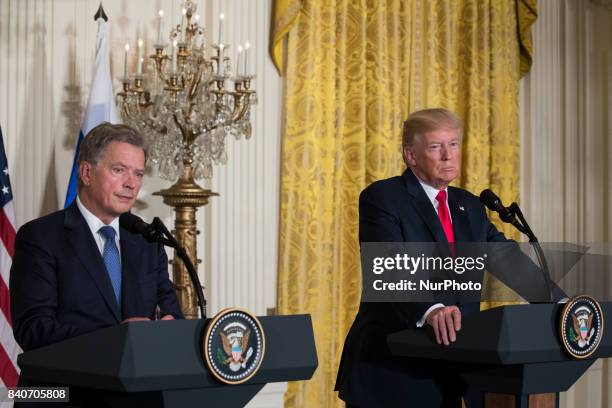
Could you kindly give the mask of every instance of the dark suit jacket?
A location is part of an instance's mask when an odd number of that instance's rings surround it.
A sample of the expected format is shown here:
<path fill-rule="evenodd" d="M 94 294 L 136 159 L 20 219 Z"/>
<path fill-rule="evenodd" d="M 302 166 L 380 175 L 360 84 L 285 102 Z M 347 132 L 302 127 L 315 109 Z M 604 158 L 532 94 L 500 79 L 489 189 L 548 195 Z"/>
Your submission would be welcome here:
<path fill-rule="evenodd" d="M 149 243 L 139 235 L 134 235 L 121 227 L 120 232 L 122 275 L 122 306 L 118 305 L 101 255 L 94 238 L 84 218 L 74 202 L 69 208 L 29 222 L 21 227 L 16 236 L 14 257 L 10 275 L 11 307 L 14 336 L 24 351 L 43 346 L 101 328 L 119 324 L 123 319 L 141 316 L 155 318 L 156 305 L 160 307 L 161 315 L 171 314 L 176 318 L 183 318 L 172 284 L 169 280 L 167 255 L 161 245 Z"/>
<path fill-rule="evenodd" d="M 440 388 L 440 368 L 429 363 L 413 360 L 399 361 L 391 356 L 386 344 L 386 338 L 388 334 L 409 328 L 416 328 L 416 323 L 433 303 L 367 303 L 363 302 L 345 341 L 336 384 L 340 397 L 347 402 L 361 407 L 392 406 L 401 401 L 402 406 L 439 406 L 444 390 Z M 403 175 L 375 182 L 361 192 L 359 203 L 359 242 L 447 242 L 446 238 L 437 214 L 421 185 L 410 169 L 406 170 Z M 455 242 L 507 242 L 506 238 L 489 221 L 484 207 L 476 196 L 463 189 L 448 187 L 448 201 L 453 223 Z M 536 291 L 545 287 L 543 276 L 539 285 L 534 285 L 534 279 L 513 281 L 512 287 L 528 299 L 535 296 Z M 480 310 L 478 304 L 469 304 L 462 307 L 463 314 Z M 525 256 L 525 265 L 513 265 L 516 269 L 535 267 Z M 522 272 L 532 274 L 533 270 Z"/>

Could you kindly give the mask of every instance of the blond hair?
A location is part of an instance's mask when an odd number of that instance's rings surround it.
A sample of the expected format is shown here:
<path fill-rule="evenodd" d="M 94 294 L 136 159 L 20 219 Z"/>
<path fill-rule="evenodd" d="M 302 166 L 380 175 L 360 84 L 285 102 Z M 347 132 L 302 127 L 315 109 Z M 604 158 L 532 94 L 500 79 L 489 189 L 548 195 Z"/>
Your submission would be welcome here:
<path fill-rule="evenodd" d="M 462 133 L 463 123 L 459 116 L 453 112 L 442 108 L 436 108 L 432 109 L 427 109 L 416 111 L 409 115 L 403 126 L 402 141 L 402 147 L 404 148 L 413 146 L 416 135 L 422 135 L 429 132 L 442 129 L 448 129 L 457 130 L 461 139 Z"/>

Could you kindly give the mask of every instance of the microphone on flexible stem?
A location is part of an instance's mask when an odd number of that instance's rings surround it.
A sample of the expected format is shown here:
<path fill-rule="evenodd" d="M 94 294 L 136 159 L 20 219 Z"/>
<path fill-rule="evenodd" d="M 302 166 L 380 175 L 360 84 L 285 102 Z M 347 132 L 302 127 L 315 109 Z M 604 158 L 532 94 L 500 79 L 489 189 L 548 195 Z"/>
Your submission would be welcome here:
<path fill-rule="evenodd" d="M 507 208 L 502 204 L 501 200 L 494 192 L 489 189 L 486 189 L 481 192 L 480 196 L 480 200 L 486 207 L 495 212 L 499 213 L 500 218 L 503 222 L 510 223 L 514 217 L 514 214 Z"/>
<path fill-rule="evenodd" d="M 492 191 L 490 189 L 486 189 L 481 192 L 480 197 L 480 201 L 489 209 L 498 213 L 501 220 L 506 223 L 510 223 L 516 227 L 520 231 L 525 234 L 527 234 L 527 230 L 523 227 L 525 226 L 521 224 L 516 220 L 516 215 L 513 207 L 508 208 L 503 205 L 500 198 Z"/>
<path fill-rule="evenodd" d="M 157 242 L 161 242 L 165 245 L 172 246 L 166 243 L 162 233 L 156 229 L 156 227 L 143 221 L 140 217 L 130 213 L 123 213 L 119 218 L 120 226 L 132 233 L 142 235 L 147 241 L 152 243 Z"/>
<path fill-rule="evenodd" d="M 128 212 L 123 214 L 119 218 L 120 226 L 132 233 L 141 235 L 149 242 L 158 242 L 175 249 L 177 253 L 182 260 L 188 272 L 191 282 L 194 287 L 202 319 L 206 318 L 206 302 L 201 284 L 195 268 L 186 252 L 158 217 L 155 217 L 151 224 L 146 223 L 139 217 Z"/>
<path fill-rule="evenodd" d="M 553 293 L 551 285 L 551 279 L 548 265 L 542 248 L 537 238 L 529 226 L 520 208 L 517 203 L 513 202 L 510 207 L 506 207 L 502 204 L 501 200 L 494 192 L 489 189 L 484 189 L 480 195 L 480 201 L 489 209 L 498 213 L 502 222 L 510 223 L 529 238 L 529 242 L 533 245 L 536 255 L 544 273 L 548 290 L 550 301 L 553 301 Z M 517 215 L 520 221 L 516 219 Z"/>

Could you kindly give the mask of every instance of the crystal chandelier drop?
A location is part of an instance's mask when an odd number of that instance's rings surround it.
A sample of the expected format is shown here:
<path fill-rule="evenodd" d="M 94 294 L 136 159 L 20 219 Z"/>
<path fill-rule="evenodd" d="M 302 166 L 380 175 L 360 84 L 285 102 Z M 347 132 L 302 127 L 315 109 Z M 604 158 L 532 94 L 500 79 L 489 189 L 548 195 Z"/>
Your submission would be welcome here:
<path fill-rule="evenodd" d="M 189 0 L 184 2 L 181 24 L 175 26 L 170 33 L 170 44 L 164 43 L 162 36 L 162 24 L 163 12 L 160 11 L 157 42 L 154 46 L 156 52 L 149 57 L 153 63 L 145 65 L 142 56 L 142 41 L 138 42 L 137 68 L 135 75 L 129 75 L 128 70 L 129 47 L 126 43 L 126 61 L 122 92 L 118 93 L 118 103 L 125 122 L 141 131 L 148 139 L 150 151 L 150 163 L 158 169 L 161 178 L 173 181 L 179 177 L 184 180 L 207 179 L 213 175 L 213 164 L 227 164 L 226 140 L 229 133 L 237 139 L 251 137 L 250 109 L 257 101 L 256 92 L 249 88 L 255 76 L 248 73 L 248 42 L 244 49 L 239 46 L 235 73 L 227 53 L 231 45 L 222 42 L 224 14 L 220 14 L 218 42 L 211 44 L 212 51 L 210 56 L 203 27 L 199 25 L 199 16 L 195 14 L 197 5 Z M 225 87 L 233 83 L 233 91 Z M 169 52 L 163 53 L 168 46 Z"/>

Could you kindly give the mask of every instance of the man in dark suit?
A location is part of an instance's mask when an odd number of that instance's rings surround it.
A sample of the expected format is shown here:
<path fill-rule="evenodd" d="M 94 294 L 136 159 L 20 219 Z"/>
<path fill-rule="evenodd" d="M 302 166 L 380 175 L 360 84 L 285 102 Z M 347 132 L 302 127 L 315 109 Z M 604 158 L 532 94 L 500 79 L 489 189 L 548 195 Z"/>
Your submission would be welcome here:
<path fill-rule="evenodd" d="M 79 158 L 79 175 L 78 197 L 68 208 L 29 222 L 20 228 L 16 237 L 14 257 L 10 277 L 12 318 L 14 335 L 19 345 L 26 351 L 66 339 L 84 333 L 125 322 L 138 320 L 183 318 L 172 284 L 169 280 L 167 257 L 162 245 L 149 243 L 142 237 L 131 233 L 119 226 L 119 215 L 130 210 L 142 185 L 146 156 L 143 138 L 136 130 L 124 125 L 104 123 L 91 130 L 82 143 Z"/>
<path fill-rule="evenodd" d="M 359 242 L 507 242 L 506 238 L 491 224 L 479 199 L 465 190 L 448 186 L 460 173 L 462 123 L 454 113 L 443 109 L 430 109 L 412 113 L 403 126 L 403 157 L 408 168 L 402 175 L 373 183 L 361 193 L 359 203 Z M 457 333 L 461 328 L 461 316 L 479 310 L 479 303 L 459 304 L 427 303 L 362 303 L 345 341 L 336 384 L 339 395 L 349 406 L 370 407 L 404 406 L 409 407 L 459 407 L 467 386 L 449 368 L 418 360 L 400 361 L 392 356 L 386 344 L 388 334 L 409 328 L 432 327 L 438 344 L 448 345 L 456 340 Z M 548 287 L 542 277 L 525 280 L 514 280 L 513 288 L 527 299 L 534 299 Z"/>

